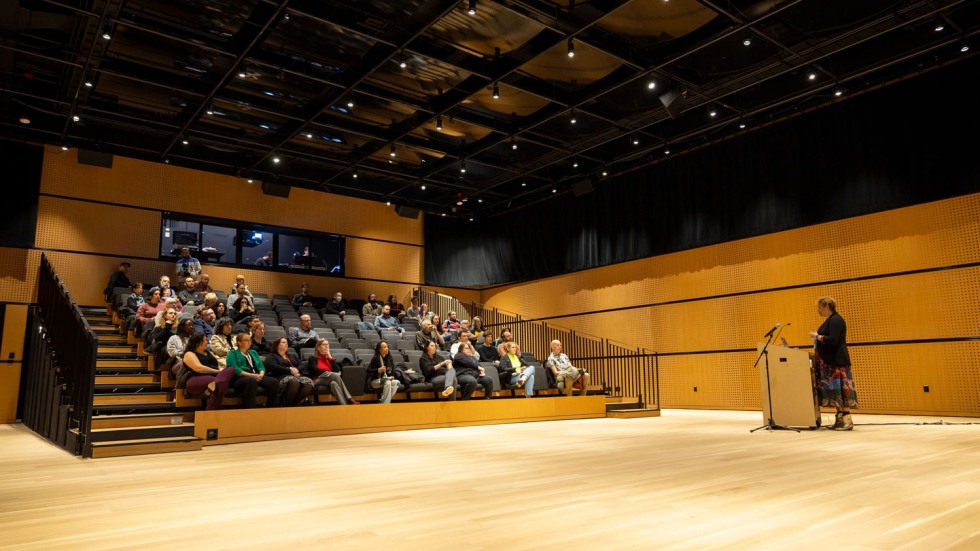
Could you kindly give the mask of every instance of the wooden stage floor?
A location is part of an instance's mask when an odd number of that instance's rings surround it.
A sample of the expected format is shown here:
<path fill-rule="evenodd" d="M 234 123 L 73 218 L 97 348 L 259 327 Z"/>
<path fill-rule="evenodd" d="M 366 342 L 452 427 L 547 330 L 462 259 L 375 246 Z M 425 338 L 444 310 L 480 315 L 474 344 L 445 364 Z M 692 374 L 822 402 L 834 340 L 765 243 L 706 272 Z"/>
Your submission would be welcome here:
<path fill-rule="evenodd" d="M 940 418 L 854 414 L 856 431 L 748 432 L 762 423 L 760 412 L 665 410 L 661 417 L 632 419 L 584 419 L 348 435 L 214 446 L 195 452 L 86 460 L 72 457 L 18 425 L 0 425 L 0 549 L 262 549 L 392 549 L 729 550 L 980 550 L 980 419 Z"/>

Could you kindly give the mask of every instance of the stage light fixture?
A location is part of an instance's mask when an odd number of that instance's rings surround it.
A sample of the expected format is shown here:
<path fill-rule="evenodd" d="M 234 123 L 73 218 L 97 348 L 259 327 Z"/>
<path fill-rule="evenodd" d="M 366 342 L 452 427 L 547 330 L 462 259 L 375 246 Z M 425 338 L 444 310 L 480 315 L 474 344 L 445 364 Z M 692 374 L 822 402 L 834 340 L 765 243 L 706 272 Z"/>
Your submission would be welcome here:
<path fill-rule="evenodd" d="M 574 161 L 573 159 L 573 168 L 577 168 L 579 167 L 579 163 L 576 158 Z"/>
<path fill-rule="evenodd" d="M 103 30 L 102 37 L 105 40 L 110 40 L 111 38 L 111 32 L 110 28 L 109 23 L 105 23 L 103 26 Z"/>
<path fill-rule="evenodd" d="M 516 150 L 518 149 L 518 145 L 514 137 L 512 135 L 511 142 L 511 146 L 512 150 Z"/>
<path fill-rule="evenodd" d="M 475 15 L 476 13 L 476 8 L 477 4 L 476 0 L 469 0 L 468 5 L 468 10 L 467 10 L 469 15 Z"/>
<path fill-rule="evenodd" d="M 522 187 L 526 187 L 527 186 L 527 182 L 526 181 L 522 181 L 521 185 Z"/>
<path fill-rule="evenodd" d="M 466 164 L 465 160 L 462 160 L 460 166 L 460 173 L 466 173 Z"/>
<path fill-rule="evenodd" d="M 280 158 L 277 154 L 274 154 L 273 158 L 272 156 L 272 162 L 276 164 L 280 163 L 281 159 Z"/>
<path fill-rule="evenodd" d="M 353 100 L 352 97 L 349 97 L 346 104 L 348 108 L 354 108 L 354 104 L 355 105 Z"/>
<path fill-rule="evenodd" d="M 654 80 L 650 80 L 649 82 L 648 80 L 647 86 L 648 90 L 654 90 L 656 87 L 656 83 Z"/>
<path fill-rule="evenodd" d="M 61 148 L 64 151 L 68 151 L 70 149 L 68 145 L 62 145 Z"/>
<path fill-rule="evenodd" d="M 608 170 L 605 168 L 602 169 L 601 175 L 604 177 L 608 176 Z"/>
<path fill-rule="evenodd" d="M 206 110 L 206 114 L 209 115 L 214 115 L 213 103 L 210 103 L 207 108 Z"/>
<path fill-rule="evenodd" d="M 396 147 L 394 142 L 393 141 L 390 145 L 390 150 L 389 154 L 392 158 L 396 156 Z"/>
<path fill-rule="evenodd" d="M 492 91 L 492 95 L 493 99 L 499 99 L 500 95 L 499 89 L 499 85 L 496 81 L 495 83 L 494 81 Z"/>
<path fill-rule="evenodd" d="M 709 113 L 709 117 L 714 118 L 717 116 L 717 109 L 713 107 L 710 107 L 709 110 L 708 115 Z"/>
<path fill-rule="evenodd" d="M 436 129 L 441 131 L 442 130 L 443 130 L 442 116 L 441 115 L 436 117 Z"/>
<path fill-rule="evenodd" d="M 80 116 L 76 115 L 73 115 L 72 118 L 73 122 L 80 122 Z"/>
<path fill-rule="evenodd" d="M 575 56 L 574 38 L 569 38 L 567 42 L 567 55 L 570 59 L 571 58 Z"/>
<path fill-rule="evenodd" d="M 937 21 L 934 27 L 934 31 L 937 32 L 941 32 L 943 31 L 945 27 L 944 23 L 940 20 L 941 21 Z"/>
<path fill-rule="evenodd" d="M 575 109 L 574 108 L 570 110 L 570 123 L 572 124 L 576 124 L 577 122 L 577 117 Z"/>
<path fill-rule="evenodd" d="M 352 171 L 352 177 L 353 179 L 357 179 L 359 176 L 357 167 L 354 167 Z"/>
<path fill-rule="evenodd" d="M 743 35 L 743 39 L 742 41 L 743 45 L 747 47 L 751 45 L 752 41 L 752 36 L 750 32 L 746 31 Z"/>
<path fill-rule="evenodd" d="M 639 136 L 637 134 L 633 134 L 631 138 L 631 143 L 635 146 L 640 144 Z"/>

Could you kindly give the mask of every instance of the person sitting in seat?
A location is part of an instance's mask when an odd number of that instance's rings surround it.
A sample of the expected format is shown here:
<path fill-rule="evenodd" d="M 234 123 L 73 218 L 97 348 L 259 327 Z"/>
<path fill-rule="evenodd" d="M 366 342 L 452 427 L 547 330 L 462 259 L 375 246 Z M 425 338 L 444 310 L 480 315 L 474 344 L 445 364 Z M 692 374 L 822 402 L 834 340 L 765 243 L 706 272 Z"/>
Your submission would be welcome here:
<path fill-rule="evenodd" d="M 220 317 L 216 323 L 214 334 L 210 341 L 210 351 L 217 357 L 219 364 L 222 368 L 226 366 L 227 356 L 230 351 L 234 349 L 237 345 L 232 333 L 233 327 L 233 319 L 226 317 Z"/>
<path fill-rule="evenodd" d="M 186 382 L 184 386 L 187 392 L 193 395 L 204 394 L 209 396 L 205 410 L 214 410 L 221 409 L 224 397 L 226 393 L 231 379 L 235 374 L 234 370 L 221 370 L 218 360 L 208 349 L 208 343 L 203 333 L 194 333 L 189 339 L 185 347 L 185 351 L 182 358 L 185 366 L 195 373 Z"/>
<path fill-rule="evenodd" d="M 254 298 L 248 287 L 248 286 L 245 282 L 245 276 L 240 274 L 236 276 L 236 282 L 231 286 L 230 290 L 229 295 L 237 294 L 242 295 L 240 287 L 244 287 L 244 295 L 249 297 L 250 299 L 254 299 Z"/>
<path fill-rule="evenodd" d="M 448 319 L 442 324 L 445 332 L 459 332 L 461 320 L 459 320 L 455 311 L 450 311 L 448 314 Z"/>
<path fill-rule="evenodd" d="M 237 312 L 238 310 L 235 304 L 240 304 L 240 300 L 245 300 L 254 312 L 254 306 L 253 299 L 246 287 L 244 282 L 236 287 L 234 294 L 229 295 L 226 304 L 228 310 L 232 312 Z"/>
<path fill-rule="evenodd" d="M 267 396 L 267 407 L 279 407 L 279 383 L 277 379 L 266 375 L 266 369 L 257 352 L 250 349 L 251 337 L 246 333 L 240 333 L 235 336 L 237 348 L 229 351 L 226 360 L 228 369 L 234 369 L 236 374 L 232 379 L 230 385 L 241 398 L 243 408 L 256 408 L 256 394 L 259 387 L 265 389 Z"/>
<path fill-rule="evenodd" d="M 421 321 L 419 314 L 419 301 L 418 297 L 413 295 L 410 300 L 410 305 L 405 312 L 405 317 Z"/>
<path fill-rule="evenodd" d="M 444 387 L 441 395 L 452 400 L 456 400 L 455 389 L 457 384 L 456 379 L 456 372 L 451 359 L 444 359 L 436 353 L 438 348 L 436 341 L 428 341 L 423 353 L 419 359 L 419 369 L 423 374 L 426 381 L 432 384 L 434 388 Z"/>
<path fill-rule="evenodd" d="M 164 304 L 161 300 L 161 294 L 159 290 L 151 292 L 148 300 L 138 307 L 135 320 L 134 331 L 138 336 L 142 336 L 143 330 L 145 325 L 150 322 L 155 322 L 158 313 L 164 310 Z"/>
<path fill-rule="evenodd" d="M 459 351 L 459 349 L 463 343 L 468 343 L 472 345 L 471 338 L 471 332 L 464 330 L 459 333 L 459 341 L 452 344 L 450 348 L 450 354 L 454 357 Z"/>
<path fill-rule="evenodd" d="M 379 302 L 376 293 L 370 293 L 367 301 L 362 308 L 362 319 L 369 316 L 377 316 L 381 315 L 383 303 Z"/>
<path fill-rule="evenodd" d="M 510 328 L 504 328 L 501 332 L 501 337 L 497 340 L 498 349 L 498 353 L 501 358 L 507 353 L 506 349 L 504 348 L 504 344 L 508 342 L 514 341 L 512 332 Z M 519 343 L 517 346 L 517 355 L 521 355 L 521 349 Z"/>
<path fill-rule="evenodd" d="M 507 354 L 501 358 L 498 368 L 498 372 L 502 374 L 506 373 L 510 376 L 506 379 L 510 386 L 523 387 L 525 390 L 525 397 L 530 397 L 534 395 L 535 367 L 527 365 L 520 356 L 516 354 L 517 344 L 511 341 L 504 344 Z"/>
<path fill-rule="evenodd" d="M 342 366 L 332 355 L 329 340 L 321 339 L 316 343 L 315 354 L 307 359 L 306 374 L 313 380 L 316 387 L 328 387 L 339 404 L 344 405 L 355 405 L 359 403 L 354 400 L 344 382 L 342 378 Z"/>
<path fill-rule="evenodd" d="M 435 313 L 430 310 L 428 304 L 422 303 L 419 307 L 418 318 L 420 323 L 426 320 L 431 321 Z"/>
<path fill-rule="evenodd" d="M 178 299 L 186 306 L 193 306 L 202 303 L 204 299 L 204 296 L 197 289 L 196 279 L 187 276 L 184 281 L 184 285 L 178 294 Z"/>
<path fill-rule="evenodd" d="M 131 265 L 129 262 L 120 262 L 118 268 L 110 277 L 104 290 L 105 302 L 109 303 L 112 299 L 113 289 L 120 287 L 127 287 L 132 288 L 132 283 L 128 277 L 128 270 Z"/>
<path fill-rule="evenodd" d="M 397 318 L 391 314 L 391 309 L 390 305 L 386 304 L 382 308 L 382 314 L 375 319 L 374 326 L 382 337 L 387 333 L 394 331 L 400 335 L 404 335 L 404 328 L 401 327 Z"/>
<path fill-rule="evenodd" d="M 279 337 L 271 343 L 271 351 L 266 357 L 264 363 L 270 376 L 275 377 L 278 381 L 282 404 L 289 406 L 301 405 L 312 392 L 314 387 L 314 381 L 300 370 L 299 360 L 295 353 L 289 346 L 288 340 L 284 337 Z"/>
<path fill-rule="evenodd" d="M 494 342 L 493 338 L 493 334 L 490 330 L 483 333 L 483 343 L 477 346 L 476 349 L 480 357 L 481 362 L 488 362 L 498 366 L 501 358 L 498 352 L 497 346 Z"/>
<path fill-rule="evenodd" d="M 312 327 L 312 322 L 310 314 L 302 314 L 299 319 L 300 327 L 290 327 L 288 336 L 290 344 L 294 349 L 309 348 L 315 348 L 316 344 L 320 338 L 318 334 Z"/>
<path fill-rule="evenodd" d="M 193 320 L 188 319 L 179 322 L 177 328 L 176 333 L 169 338 L 166 345 L 166 354 L 167 358 L 166 363 L 169 367 L 177 359 L 182 358 L 188 341 L 195 332 L 195 325 Z"/>
<path fill-rule="evenodd" d="M 214 333 L 214 327 L 216 319 L 214 311 L 210 308 L 206 308 L 198 318 L 194 318 L 195 331 L 204 333 L 209 343 Z"/>
<path fill-rule="evenodd" d="M 390 403 L 395 393 L 399 391 L 403 386 L 394 376 L 395 370 L 394 360 L 389 352 L 388 342 L 380 340 L 375 347 L 375 353 L 367 368 L 367 381 L 368 387 L 381 392 L 379 403 Z"/>
<path fill-rule="evenodd" d="M 571 396 L 574 392 L 574 383 L 581 376 L 582 380 L 581 387 L 581 395 L 585 396 L 590 382 L 590 376 L 588 372 L 572 365 L 567 355 L 562 352 L 562 346 L 560 340 L 553 340 L 550 345 L 552 352 L 545 362 L 546 368 L 551 370 L 555 377 L 559 389 L 564 391 L 565 396 Z"/>
<path fill-rule="evenodd" d="M 431 323 L 437 330 L 444 343 L 452 343 L 454 335 L 450 332 L 445 331 L 445 326 L 441 322 L 440 315 L 436 314 L 432 316 Z"/>
<path fill-rule="evenodd" d="M 190 277 L 195 279 L 203 272 L 199 260 L 191 256 L 189 247 L 183 247 L 181 250 L 181 258 L 178 259 L 176 263 L 176 274 L 178 278 L 186 277 Z"/>
<path fill-rule="evenodd" d="M 161 290 L 161 296 L 164 296 L 163 290 L 171 288 L 171 283 L 168 275 L 161 276 L 157 285 L 149 289 L 151 293 L 155 290 Z"/>
<path fill-rule="evenodd" d="M 340 316 L 342 320 L 346 314 L 346 303 L 344 302 L 342 293 L 338 290 L 331 300 L 326 303 L 324 310 L 324 314 L 332 314 Z"/>
<path fill-rule="evenodd" d="M 439 333 L 438 329 L 428 320 L 422 320 L 421 329 L 416 332 L 416 344 L 418 349 L 423 351 L 426 349 L 429 342 L 434 342 L 441 350 L 445 343 L 443 338 Z"/>
<path fill-rule="evenodd" d="M 406 315 L 404 306 L 397 300 L 397 296 L 395 293 L 391 293 L 387 298 L 386 305 L 389 306 L 390 314 L 398 320 L 400 321 Z"/>
<path fill-rule="evenodd" d="M 313 298 L 309 293 L 310 288 L 309 284 L 304 282 L 301 286 L 300 293 L 295 294 L 292 298 L 291 303 L 294 308 L 297 308 L 307 306 L 312 306 L 313 302 Z"/>
<path fill-rule="evenodd" d="M 214 309 L 218 302 L 218 299 L 216 294 L 212 292 L 204 294 L 203 303 L 199 304 L 195 307 L 195 317 L 200 317 L 205 309 Z"/>
<path fill-rule="evenodd" d="M 156 366 L 162 366 L 168 357 L 167 352 L 167 344 L 171 336 L 177 334 L 178 318 L 176 311 L 172 308 L 168 308 L 160 313 L 154 327 L 150 331 L 145 341 L 145 350 L 148 354 L 153 355 Z"/>
<path fill-rule="evenodd" d="M 453 366 L 456 371 L 458 385 L 462 386 L 461 400 L 468 400 L 476 389 L 478 384 L 483 386 L 486 400 L 492 397 L 493 380 L 487 376 L 483 367 L 479 365 L 479 357 L 469 342 L 461 344 L 458 352 L 453 358 Z"/>
<path fill-rule="evenodd" d="M 271 343 L 265 338 L 266 330 L 266 326 L 256 315 L 249 324 L 250 328 L 250 333 L 252 340 L 252 348 L 260 354 L 269 354 L 271 350 Z"/>
<path fill-rule="evenodd" d="M 227 309 L 225 303 L 219 300 L 215 305 L 214 308 L 215 315 L 217 319 L 221 319 L 223 317 L 228 317 Z"/>
<path fill-rule="evenodd" d="M 230 310 L 233 314 L 234 319 L 236 322 L 250 318 L 255 315 L 255 309 L 251 301 L 251 297 L 244 295 L 239 295 L 233 304 Z"/>
<path fill-rule="evenodd" d="M 180 314 L 183 310 L 183 304 L 179 300 L 174 294 L 173 290 L 169 288 L 165 288 L 161 290 L 161 300 L 165 303 L 166 307 L 173 307 Z"/>
<path fill-rule="evenodd" d="M 483 334 L 486 330 L 483 326 L 482 318 L 478 316 L 474 316 L 469 325 L 469 329 L 471 333 L 471 340 L 475 343 L 483 343 Z"/>
<path fill-rule="evenodd" d="M 209 284 L 209 275 L 203 273 L 198 276 L 197 287 L 197 291 L 205 295 L 214 292 L 212 288 Z"/>
<path fill-rule="evenodd" d="M 142 283 L 138 282 L 131 286 L 132 293 L 127 298 L 125 306 L 120 307 L 118 313 L 122 318 L 127 320 L 134 316 L 139 308 L 145 301 L 143 294 L 143 287 Z"/>

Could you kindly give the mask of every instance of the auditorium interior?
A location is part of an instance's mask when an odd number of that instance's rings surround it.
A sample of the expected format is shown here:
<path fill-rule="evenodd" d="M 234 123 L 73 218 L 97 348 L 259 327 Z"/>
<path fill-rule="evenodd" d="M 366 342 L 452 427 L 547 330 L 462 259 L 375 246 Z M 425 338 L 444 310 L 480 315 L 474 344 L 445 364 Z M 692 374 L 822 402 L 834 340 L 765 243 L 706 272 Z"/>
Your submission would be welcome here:
<path fill-rule="evenodd" d="M 980 0 L 729 0 L 366 0 L 11 0 L 0 5 L 0 156 L 6 168 L 0 248 L 0 550 L 226 548 L 570 549 L 747 550 L 765 549 L 966 550 L 980 547 L 980 185 L 973 130 L 980 127 Z M 106 284 L 119 268 L 147 289 L 169 276 L 186 246 L 223 302 L 242 276 L 270 336 L 286 336 L 303 313 L 343 357 L 358 405 L 348 408 L 324 390 L 295 407 L 269 407 L 265 390 L 255 408 L 232 390 L 218 409 L 183 387 L 121 313 L 127 294 Z M 376 332 L 361 307 L 372 292 L 403 307 L 423 302 L 445 322 L 452 311 L 500 337 L 506 328 L 538 375 L 528 399 L 498 372 L 468 400 L 450 400 L 431 384 L 400 390 L 388 405 L 365 383 L 366 351 L 385 341 L 398 362 L 415 363 L 417 321 L 405 315 L 403 339 Z M 844 320 L 854 385 L 853 430 L 842 430 L 834 406 L 819 401 L 819 297 L 833 297 Z M 547 366 L 555 339 L 574 365 L 589 373 L 568 396 Z M 324 305 L 340 291 L 349 309 L 343 317 L 326 312 Z M 305 284 L 314 298 L 308 307 L 290 300 Z"/>

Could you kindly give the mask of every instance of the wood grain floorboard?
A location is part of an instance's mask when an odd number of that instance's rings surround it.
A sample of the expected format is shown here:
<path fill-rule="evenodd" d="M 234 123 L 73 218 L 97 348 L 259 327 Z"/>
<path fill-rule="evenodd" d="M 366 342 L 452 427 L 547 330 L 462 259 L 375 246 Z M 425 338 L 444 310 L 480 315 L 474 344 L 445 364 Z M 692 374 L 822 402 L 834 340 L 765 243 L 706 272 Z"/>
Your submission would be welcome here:
<path fill-rule="evenodd" d="M 668 410 L 659 418 L 573 420 L 337 436 L 206 447 L 204 451 L 90 460 L 72 457 L 19 425 L 0 425 L 0 549 L 263 549 L 316 549 L 351 547 L 359 549 L 574 550 L 875 550 L 980 550 L 980 419 L 915 417 L 854 414 L 856 431 L 748 432 L 761 423 L 759 412 Z"/>

